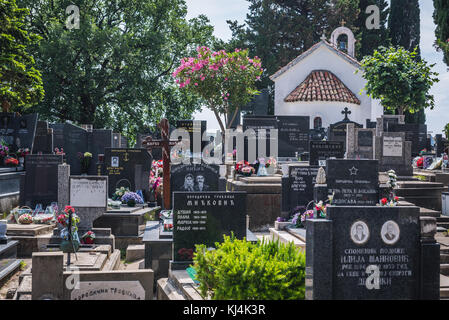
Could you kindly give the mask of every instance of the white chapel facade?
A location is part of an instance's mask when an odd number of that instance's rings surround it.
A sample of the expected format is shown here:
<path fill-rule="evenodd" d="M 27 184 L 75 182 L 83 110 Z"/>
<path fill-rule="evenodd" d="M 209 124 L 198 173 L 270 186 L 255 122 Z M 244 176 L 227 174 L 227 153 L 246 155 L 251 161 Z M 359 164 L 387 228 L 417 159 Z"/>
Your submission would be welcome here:
<path fill-rule="evenodd" d="M 326 128 L 331 124 L 341 121 L 344 117 L 342 112 L 346 107 L 351 112 L 349 119 L 365 126 L 367 119 L 374 121 L 384 113 L 379 100 L 369 98 L 364 89 L 366 81 L 362 76 L 363 72 L 360 64 L 355 58 L 355 39 L 351 30 L 343 26 L 336 29 L 332 34 L 330 44 L 323 36 L 320 42 L 313 46 L 270 77 L 275 84 L 275 107 L 274 114 L 278 116 L 310 116 L 310 128 L 322 127 Z M 337 49 L 338 40 L 341 35 L 347 35 L 347 53 Z"/>

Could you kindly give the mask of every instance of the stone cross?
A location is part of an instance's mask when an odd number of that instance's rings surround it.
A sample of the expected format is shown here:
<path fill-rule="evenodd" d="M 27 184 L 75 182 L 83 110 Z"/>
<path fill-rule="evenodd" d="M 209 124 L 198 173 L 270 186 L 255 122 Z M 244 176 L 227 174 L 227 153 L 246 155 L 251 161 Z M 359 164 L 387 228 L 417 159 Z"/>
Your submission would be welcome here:
<path fill-rule="evenodd" d="M 344 27 L 347 22 L 343 19 L 341 22 L 341 26 Z"/>
<path fill-rule="evenodd" d="M 161 140 L 153 140 L 150 136 L 146 137 L 142 143 L 143 147 L 147 149 L 151 154 L 151 150 L 157 148 L 162 148 L 163 160 L 163 193 L 164 209 L 168 209 L 171 207 L 170 198 L 171 197 L 170 190 L 170 149 L 178 143 L 178 141 L 169 141 L 169 123 L 167 119 L 162 119 L 159 125 L 158 125 L 161 130 Z"/>
<path fill-rule="evenodd" d="M 353 112 L 349 111 L 349 110 L 346 106 L 343 111 L 341 113 L 345 115 L 345 119 L 344 117 L 343 121 L 349 121 L 348 115 L 349 115 Z"/>

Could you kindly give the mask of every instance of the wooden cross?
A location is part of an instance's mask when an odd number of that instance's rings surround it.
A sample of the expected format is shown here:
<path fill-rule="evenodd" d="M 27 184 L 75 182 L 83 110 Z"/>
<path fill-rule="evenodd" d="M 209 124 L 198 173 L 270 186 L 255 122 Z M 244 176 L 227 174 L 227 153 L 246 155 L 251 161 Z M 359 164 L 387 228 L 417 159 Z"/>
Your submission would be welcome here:
<path fill-rule="evenodd" d="M 343 28 L 347 22 L 343 19 L 342 18 L 341 25 Z"/>
<path fill-rule="evenodd" d="M 150 136 L 146 137 L 142 143 L 143 147 L 147 149 L 151 153 L 151 149 L 162 148 L 163 160 L 163 197 L 164 209 L 169 209 L 171 206 L 170 200 L 171 196 L 170 191 L 170 149 L 178 143 L 178 141 L 169 141 L 169 123 L 167 119 L 162 119 L 158 126 L 161 130 L 161 140 L 153 140 Z"/>
<path fill-rule="evenodd" d="M 352 113 L 346 106 L 345 108 L 341 113 L 345 115 L 345 119 L 344 117 L 343 121 L 349 121 L 348 115 Z"/>

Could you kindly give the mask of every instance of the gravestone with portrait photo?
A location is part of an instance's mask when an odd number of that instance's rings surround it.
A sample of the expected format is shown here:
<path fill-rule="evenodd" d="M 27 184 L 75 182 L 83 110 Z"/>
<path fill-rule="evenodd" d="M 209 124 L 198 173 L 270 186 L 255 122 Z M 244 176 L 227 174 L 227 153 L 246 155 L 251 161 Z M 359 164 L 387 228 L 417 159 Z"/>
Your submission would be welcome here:
<path fill-rule="evenodd" d="M 378 164 L 378 160 L 360 160 L 338 159 L 327 160 L 326 173 L 327 186 L 329 195 L 334 194 L 332 204 L 339 206 L 375 206 L 379 201 L 379 189 Z"/>
<path fill-rule="evenodd" d="M 172 165 L 170 173 L 171 192 L 179 191 L 194 192 L 219 191 L 220 167 L 217 165 L 211 165 L 204 163 L 200 164 L 184 164 Z"/>
<path fill-rule="evenodd" d="M 0 142 L 3 141 L 15 152 L 20 148 L 27 148 L 31 150 L 33 149 L 34 140 L 35 136 L 37 123 L 38 119 L 38 114 L 31 114 L 20 116 L 13 113 L 4 113 L 0 112 Z"/>
<path fill-rule="evenodd" d="M 174 229 L 173 234 L 173 261 L 184 263 L 192 261 L 196 244 L 203 244 L 209 247 L 214 247 L 215 242 L 223 242 L 223 235 L 231 235 L 232 232 L 237 239 L 242 239 L 247 236 L 246 227 L 246 192 L 174 192 L 172 201 Z"/>
<path fill-rule="evenodd" d="M 128 188 L 132 191 L 142 190 L 145 200 L 149 199 L 149 178 L 152 162 L 152 158 L 146 149 L 113 148 L 105 148 L 105 155 L 104 159 L 105 163 L 103 169 L 103 175 L 108 176 L 108 193 L 110 197 L 115 192 L 117 188 L 123 187 Z"/>
<path fill-rule="evenodd" d="M 312 219 L 307 222 L 306 265 L 306 299 L 313 300 L 394 300 L 439 299 L 439 245 L 433 237 L 436 230 L 435 218 L 420 222 L 419 207 L 392 207 L 366 206 L 354 207 L 333 205 L 327 208 L 327 219 Z"/>

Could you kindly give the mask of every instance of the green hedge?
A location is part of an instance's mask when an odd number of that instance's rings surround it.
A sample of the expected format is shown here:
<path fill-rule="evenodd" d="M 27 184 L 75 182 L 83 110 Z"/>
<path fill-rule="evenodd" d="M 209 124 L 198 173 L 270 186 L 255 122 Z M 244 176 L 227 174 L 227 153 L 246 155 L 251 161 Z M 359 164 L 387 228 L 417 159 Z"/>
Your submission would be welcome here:
<path fill-rule="evenodd" d="M 266 242 L 250 243 L 245 240 L 239 240 L 224 235 L 224 243 L 216 243 L 216 250 L 208 250 L 205 245 L 198 245 L 194 258 L 194 267 L 197 273 L 196 278 L 199 282 L 201 295 L 216 300 L 273 300 L 304 299 L 305 291 L 305 255 L 296 248 L 293 243 L 286 245 L 278 242 Z"/>

